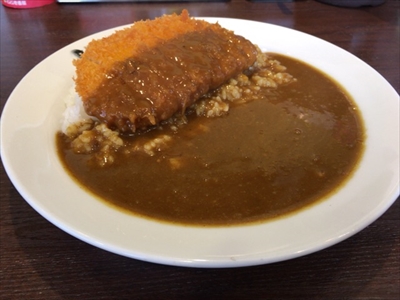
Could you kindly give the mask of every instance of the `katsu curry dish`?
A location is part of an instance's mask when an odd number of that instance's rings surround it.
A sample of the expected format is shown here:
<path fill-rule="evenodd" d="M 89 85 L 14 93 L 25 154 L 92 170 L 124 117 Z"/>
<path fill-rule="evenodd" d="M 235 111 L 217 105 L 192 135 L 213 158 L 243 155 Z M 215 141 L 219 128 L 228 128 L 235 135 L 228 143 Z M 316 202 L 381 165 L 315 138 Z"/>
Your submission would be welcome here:
<path fill-rule="evenodd" d="M 61 128 L 56 137 L 58 153 L 64 167 L 74 180 L 101 201 L 124 212 L 157 221 L 194 226 L 228 226 L 259 223 L 298 212 L 325 199 L 340 189 L 352 175 L 363 153 L 365 133 L 362 119 L 354 102 L 344 89 L 328 75 L 301 61 L 281 54 L 264 52 L 250 41 L 219 25 L 192 18 L 185 9 L 181 14 L 165 15 L 159 18 L 137 22 L 106 37 L 91 41 L 84 50 L 82 56 L 73 61 L 76 70 L 74 91 L 67 100 Z"/>

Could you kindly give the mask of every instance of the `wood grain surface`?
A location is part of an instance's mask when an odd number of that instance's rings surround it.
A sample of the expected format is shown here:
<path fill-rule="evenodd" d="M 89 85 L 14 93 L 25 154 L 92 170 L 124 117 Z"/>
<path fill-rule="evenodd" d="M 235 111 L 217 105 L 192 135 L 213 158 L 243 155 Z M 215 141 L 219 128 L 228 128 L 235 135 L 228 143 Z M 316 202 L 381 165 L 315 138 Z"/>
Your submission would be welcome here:
<path fill-rule="evenodd" d="M 1 226 L 0 255 L 0 299 L 242 299 L 400 299 L 400 251 L 399 242 L 400 205 L 398 201 L 377 221 L 353 237 L 325 250 L 293 260 L 261 266 L 231 269 L 196 269 L 166 266 L 125 258 L 99 249 L 78 240 L 49 223 L 29 206 L 13 186 L 1 165 L 0 222 Z M 187 8 L 192 16 L 227 17 L 255 20 L 284 26 L 308 33 L 333 43 L 356 55 L 374 68 L 400 93 L 399 69 L 399 0 L 387 0 L 383 5 L 375 7 L 347 8 L 332 6 L 311 0 L 255 2 L 243 0 L 234 0 L 226 2 L 118 3 L 88 4 L 53 4 L 39 8 L 25 10 L 0 7 L 1 28 L 0 57 L 1 74 L 0 89 L 2 110 L 11 92 L 26 73 L 47 56 L 67 45 L 90 34 L 143 19 L 155 17 Z"/>

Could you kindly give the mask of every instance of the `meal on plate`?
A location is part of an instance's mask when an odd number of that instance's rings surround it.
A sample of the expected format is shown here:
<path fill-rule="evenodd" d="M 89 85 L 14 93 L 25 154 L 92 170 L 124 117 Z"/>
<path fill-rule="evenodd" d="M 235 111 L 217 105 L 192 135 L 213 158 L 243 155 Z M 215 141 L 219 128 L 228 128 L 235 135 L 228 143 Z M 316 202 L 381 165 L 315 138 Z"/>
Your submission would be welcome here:
<path fill-rule="evenodd" d="M 296 212 L 327 197 L 343 185 L 353 172 L 362 154 L 364 135 L 363 123 L 355 104 L 343 88 L 327 75 L 307 64 L 284 55 L 263 52 L 258 46 L 219 25 L 189 17 L 186 9 L 180 15 L 172 14 L 152 20 L 140 21 L 107 37 L 89 42 L 80 59 L 73 61 L 76 68 L 75 91 L 67 98 L 62 129 L 56 136 L 59 155 L 66 169 L 79 183 L 105 202 L 128 213 L 163 221 L 194 225 L 232 225 L 259 222 Z"/>

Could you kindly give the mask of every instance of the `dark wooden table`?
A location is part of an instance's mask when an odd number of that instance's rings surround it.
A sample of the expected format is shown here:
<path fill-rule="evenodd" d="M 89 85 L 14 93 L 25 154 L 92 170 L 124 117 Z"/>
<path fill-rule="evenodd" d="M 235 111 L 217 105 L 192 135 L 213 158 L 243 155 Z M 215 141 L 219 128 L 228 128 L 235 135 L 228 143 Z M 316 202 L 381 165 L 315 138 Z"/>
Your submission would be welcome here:
<path fill-rule="evenodd" d="M 380 218 L 364 230 L 347 240 L 330 248 L 301 258 L 269 265 L 232 269 L 194 269 L 159 265 L 118 256 L 96 248 L 74 238 L 51 224 L 34 211 L 17 192 L 1 166 L 1 240 L 0 299 L 234 299 L 400 299 L 400 248 L 399 243 L 400 205 L 399 200 Z M 186 7 L 193 16 L 208 16 L 250 19 L 289 27 L 320 37 L 349 51 L 368 63 L 385 77 L 396 90 L 400 92 L 399 67 L 399 0 L 390 0 L 378 7 L 366 7 L 353 9 L 336 7 L 309 0 L 274 3 L 233 0 L 229 2 L 161 3 L 66 4 L 52 4 L 41 8 L 22 10 L 0 7 L 1 31 L 1 108 L 20 79 L 34 66 L 49 55 L 69 43 L 96 32 L 145 18 L 153 18 L 166 13 L 179 12 Z"/>

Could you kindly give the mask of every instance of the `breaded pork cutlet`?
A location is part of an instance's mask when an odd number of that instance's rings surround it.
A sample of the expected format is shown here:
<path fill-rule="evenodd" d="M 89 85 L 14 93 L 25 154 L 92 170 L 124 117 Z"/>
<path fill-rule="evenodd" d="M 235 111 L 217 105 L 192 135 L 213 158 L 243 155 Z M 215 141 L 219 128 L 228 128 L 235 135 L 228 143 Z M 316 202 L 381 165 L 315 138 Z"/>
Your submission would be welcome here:
<path fill-rule="evenodd" d="M 256 61 L 257 49 L 251 42 L 216 24 L 190 18 L 188 13 L 185 9 L 180 15 L 166 15 L 157 19 L 137 22 L 129 28 L 118 31 L 108 37 L 90 42 L 81 58 L 74 61 L 76 68 L 76 90 L 83 100 L 84 108 L 88 114 L 97 118 L 111 128 L 124 132 L 132 132 L 155 125 L 177 113 L 184 113 L 187 108 L 209 91 L 213 90 L 251 66 Z"/>

